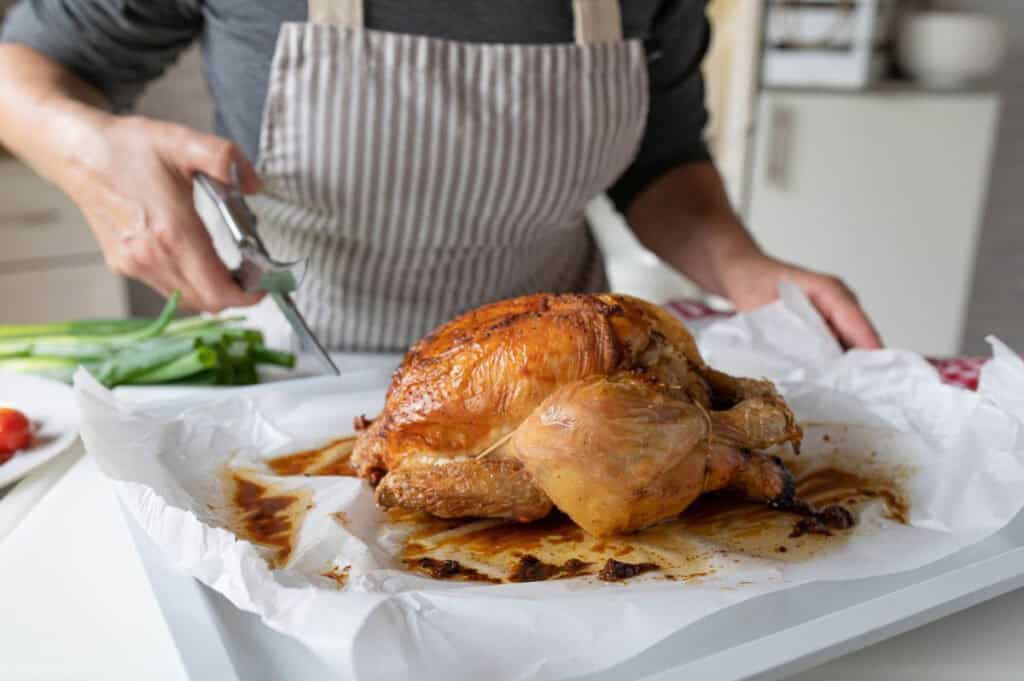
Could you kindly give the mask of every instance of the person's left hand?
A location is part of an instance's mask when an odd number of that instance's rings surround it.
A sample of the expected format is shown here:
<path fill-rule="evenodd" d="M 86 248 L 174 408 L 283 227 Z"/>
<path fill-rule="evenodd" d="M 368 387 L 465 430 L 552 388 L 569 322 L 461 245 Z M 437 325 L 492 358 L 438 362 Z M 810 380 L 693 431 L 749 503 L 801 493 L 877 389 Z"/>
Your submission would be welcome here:
<path fill-rule="evenodd" d="M 726 272 L 722 276 L 726 296 L 741 311 L 753 309 L 774 301 L 778 295 L 777 290 L 779 281 L 788 280 L 803 290 L 825 319 L 844 348 L 878 349 L 882 346 L 881 339 L 862 308 L 852 290 L 839 278 L 805 269 L 773 258 L 763 253 L 757 252 L 730 261 Z"/>

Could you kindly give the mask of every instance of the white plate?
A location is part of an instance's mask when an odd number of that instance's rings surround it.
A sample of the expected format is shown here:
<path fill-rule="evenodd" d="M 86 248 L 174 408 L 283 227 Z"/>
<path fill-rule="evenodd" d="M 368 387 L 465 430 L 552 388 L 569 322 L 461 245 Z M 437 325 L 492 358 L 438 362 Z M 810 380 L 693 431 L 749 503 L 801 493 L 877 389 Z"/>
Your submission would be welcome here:
<path fill-rule="evenodd" d="M 0 406 L 15 408 L 23 413 L 36 427 L 36 446 L 16 453 L 13 458 L 0 465 L 0 488 L 11 484 L 65 451 L 77 438 L 79 426 L 79 412 L 72 389 L 67 385 L 53 380 L 13 373 L 0 373 Z"/>

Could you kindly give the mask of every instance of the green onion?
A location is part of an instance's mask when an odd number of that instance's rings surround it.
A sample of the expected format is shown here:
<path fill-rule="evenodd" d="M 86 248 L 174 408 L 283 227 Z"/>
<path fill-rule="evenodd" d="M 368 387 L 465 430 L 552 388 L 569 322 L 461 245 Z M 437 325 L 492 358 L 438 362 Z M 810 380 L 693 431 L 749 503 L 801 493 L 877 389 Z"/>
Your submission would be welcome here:
<path fill-rule="evenodd" d="M 294 354 L 287 352 L 270 349 L 260 345 L 254 345 L 250 352 L 250 356 L 256 364 L 268 364 L 290 368 L 294 368 L 296 359 Z"/>
<path fill-rule="evenodd" d="M 218 380 L 218 374 L 216 370 L 206 370 L 179 380 L 171 381 L 167 384 L 172 385 L 183 385 L 206 386 L 219 385 Z"/>
<path fill-rule="evenodd" d="M 22 358 L 0 359 L 0 371 L 5 371 L 34 374 L 70 383 L 74 373 L 81 364 L 77 361 L 69 358 L 53 357 L 24 357 Z"/>
<path fill-rule="evenodd" d="M 244 340 L 230 340 L 225 345 L 225 350 L 229 359 L 234 362 L 247 361 L 251 347 L 250 343 Z"/>
<path fill-rule="evenodd" d="M 85 320 L 54 324 L 20 325 L 0 325 L 0 371 L 15 371 L 35 373 L 70 382 L 76 367 L 83 366 L 107 387 L 129 384 L 245 385 L 258 382 L 257 364 L 271 364 L 292 368 L 296 362 L 293 354 L 269 349 L 263 346 L 263 334 L 258 330 L 236 326 L 245 317 L 195 317 L 173 320 L 180 297 L 175 291 L 157 319 L 105 320 Z"/>
<path fill-rule="evenodd" d="M 223 347 L 227 361 L 230 365 L 230 375 L 225 382 L 232 385 L 250 385 L 258 382 L 258 376 L 251 355 L 252 344 L 247 340 L 237 339 L 239 340 L 229 340 Z"/>
<path fill-rule="evenodd" d="M 189 337 L 195 339 L 202 344 L 210 346 L 215 346 L 221 344 L 227 344 L 234 340 L 244 340 L 244 336 L 239 329 L 225 328 L 211 328 L 209 329 L 204 329 L 184 334 L 176 334 L 176 337 Z"/>
<path fill-rule="evenodd" d="M 123 320 L 100 319 L 96 320 L 82 320 L 50 324 L 20 325 L 0 325 L 0 338 L 4 339 L 29 337 L 36 338 L 46 336 L 98 336 L 128 333 L 139 330 L 149 324 L 152 320 L 142 319 L 127 319 Z"/>
<path fill-rule="evenodd" d="M 108 357 L 112 351 L 111 344 L 99 342 L 70 341 L 62 339 L 54 341 L 49 340 L 45 339 L 33 343 L 30 348 L 30 354 L 34 356 L 47 357 L 63 357 L 80 360 L 99 360 Z"/>
<path fill-rule="evenodd" d="M 251 385 L 259 383 L 259 376 L 254 363 L 249 362 L 235 367 L 234 385 Z"/>
<path fill-rule="evenodd" d="M 134 384 L 158 384 L 179 381 L 218 366 L 217 352 L 209 348 L 200 347 L 169 362 L 127 379 L 123 383 Z"/>
<path fill-rule="evenodd" d="M 198 331 L 243 321 L 247 318 L 243 316 L 234 316 L 230 317 L 194 317 L 183 319 L 175 320 L 168 324 L 164 332 L 167 335 L 190 334 Z"/>
<path fill-rule="evenodd" d="M 132 331 L 109 335 L 66 335 L 44 336 L 38 340 L 12 340 L 0 344 L 0 357 L 22 356 L 26 355 L 67 357 L 85 360 L 103 359 L 114 349 L 135 343 L 161 334 L 174 316 L 181 295 L 176 291 L 168 301 L 159 317 L 143 326 Z"/>
<path fill-rule="evenodd" d="M 160 335 L 174 318 L 181 297 L 179 291 L 174 291 L 168 300 L 158 318 L 146 326 L 135 331 L 106 337 L 119 344 L 125 344 L 150 338 Z"/>
<path fill-rule="evenodd" d="M 30 355 L 34 344 L 30 341 L 16 340 L 18 341 L 0 341 L 0 358 L 17 357 L 21 357 Z"/>
<path fill-rule="evenodd" d="M 188 337 L 161 337 L 139 343 L 132 347 L 121 350 L 104 361 L 93 373 L 99 381 L 108 387 L 113 387 L 130 381 L 164 364 L 171 362 L 196 348 L 196 340 Z"/>

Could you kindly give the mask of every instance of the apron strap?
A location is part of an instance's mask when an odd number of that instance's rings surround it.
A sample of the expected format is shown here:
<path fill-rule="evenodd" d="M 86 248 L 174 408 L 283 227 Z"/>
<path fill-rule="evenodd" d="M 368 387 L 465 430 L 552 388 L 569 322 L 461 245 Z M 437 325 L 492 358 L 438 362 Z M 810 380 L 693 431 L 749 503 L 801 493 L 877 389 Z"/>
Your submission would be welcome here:
<path fill-rule="evenodd" d="M 581 44 L 621 41 L 623 36 L 622 23 L 619 0 L 572 0 L 575 20 L 575 42 Z"/>
<path fill-rule="evenodd" d="M 364 15 L 363 0 L 308 0 L 309 23 L 330 24 L 350 28 L 362 28 L 364 24 Z"/>
<path fill-rule="evenodd" d="M 572 0 L 575 23 L 575 41 L 580 44 L 621 41 L 623 34 L 619 0 Z M 308 0 L 309 19 L 311 23 L 330 24 L 353 28 L 364 26 L 364 0 Z"/>

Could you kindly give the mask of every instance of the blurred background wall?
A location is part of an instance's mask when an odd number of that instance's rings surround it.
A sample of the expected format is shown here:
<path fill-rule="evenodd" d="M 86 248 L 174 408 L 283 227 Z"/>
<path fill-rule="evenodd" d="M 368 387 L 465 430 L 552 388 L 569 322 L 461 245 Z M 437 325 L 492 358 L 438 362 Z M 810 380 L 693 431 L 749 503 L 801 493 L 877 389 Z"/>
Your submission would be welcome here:
<path fill-rule="evenodd" d="M 988 353 L 983 336 L 993 332 L 1017 347 L 1024 347 L 1024 316 L 1018 311 L 1024 282 L 1024 195 L 1018 190 L 1024 178 L 1024 68 L 1024 4 L 1018 0 L 825 0 L 821 2 L 713 0 L 708 4 L 715 35 L 705 67 L 712 121 L 707 134 L 732 197 L 756 238 L 775 255 L 839 274 L 858 291 L 889 343 L 934 354 Z M 949 86 L 917 81 L 901 67 L 902 27 L 931 11 L 984 12 L 1009 30 L 1009 52 L 994 74 Z M 612 273 L 633 293 L 666 295 L 668 286 L 684 286 L 662 274 L 652 255 L 639 253 L 624 236 L 614 241 Z M 954 25 L 951 32 L 931 36 L 925 53 L 960 65 L 983 60 L 990 40 L 971 41 L 965 26 Z M 841 54 L 856 38 L 862 18 L 873 5 L 879 15 L 862 70 Z M 657 285 L 644 287 L 644 276 Z"/>
<path fill-rule="evenodd" d="M 1002 106 L 990 183 L 985 208 L 962 346 L 967 353 L 984 354 L 988 351 L 982 337 L 987 333 L 995 333 L 1016 348 L 1024 348 L 1024 0 L 944 0 L 935 4 L 941 8 L 988 12 L 1000 19 L 1009 32 L 1009 46 L 1007 57 L 989 83 L 1001 95 Z"/>
<path fill-rule="evenodd" d="M 868 306 L 884 322 L 882 330 L 894 343 L 937 354 L 985 354 L 984 334 L 995 333 L 1017 348 L 1024 348 L 1024 190 L 1024 3 L 1019 0 L 904 0 L 901 8 L 982 11 L 999 18 L 1009 33 L 1009 51 L 993 76 L 949 92 L 933 92 L 887 75 L 862 88 L 780 87 L 763 82 L 764 20 L 773 3 L 750 0 L 712 0 L 708 9 L 714 25 L 713 49 L 705 69 L 713 118 L 708 134 L 730 192 L 757 237 L 779 256 L 824 269 L 834 268 L 866 295 Z M 605 203 L 597 203 L 590 214 L 606 250 L 615 288 L 659 299 L 697 292 L 693 286 L 640 247 Z M 194 48 L 141 98 L 139 112 L 211 130 L 213 114 L 202 76 L 200 53 Z M 133 314 L 152 314 L 158 299 L 140 285 L 130 284 L 127 292 Z M 934 164 L 957 158 L 964 167 L 943 170 Z M 950 263 L 947 271 L 928 265 L 937 259 Z M 892 153 L 863 152 L 873 144 Z M 853 0 L 832 0 L 840 6 L 854 7 Z M 914 149 L 911 139 L 930 148 Z M 991 136 L 983 129 L 990 118 Z M 882 182 L 879 172 L 893 174 Z"/>

